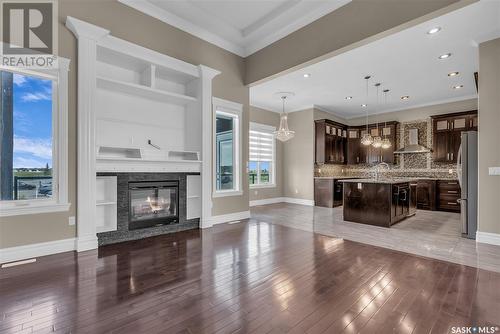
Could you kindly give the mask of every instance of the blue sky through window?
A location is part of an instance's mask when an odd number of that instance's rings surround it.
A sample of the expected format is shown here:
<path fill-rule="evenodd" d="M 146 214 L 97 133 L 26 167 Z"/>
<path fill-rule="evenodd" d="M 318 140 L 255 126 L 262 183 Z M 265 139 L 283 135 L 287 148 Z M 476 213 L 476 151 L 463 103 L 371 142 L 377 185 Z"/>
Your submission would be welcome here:
<path fill-rule="evenodd" d="M 47 165 L 52 168 L 52 81 L 36 77 L 14 74 L 13 79 L 13 93 L 14 145 L 13 162 L 14 168 L 41 168 Z"/>

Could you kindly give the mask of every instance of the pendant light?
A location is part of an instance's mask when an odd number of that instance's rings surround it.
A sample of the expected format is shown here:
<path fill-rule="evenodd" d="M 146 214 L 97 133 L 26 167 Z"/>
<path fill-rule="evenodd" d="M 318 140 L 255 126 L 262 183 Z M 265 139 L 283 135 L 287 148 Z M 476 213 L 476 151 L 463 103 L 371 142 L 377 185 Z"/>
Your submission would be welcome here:
<path fill-rule="evenodd" d="M 273 132 L 274 136 L 280 141 L 285 142 L 294 137 L 295 131 L 290 130 L 288 126 L 287 118 L 287 114 L 285 111 L 285 101 L 295 94 L 288 92 L 280 92 L 275 94 L 282 100 L 282 112 L 280 115 L 280 120 L 279 129 Z"/>
<path fill-rule="evenodd" d="M 378 123 L 378 118 L 376 118 L 376 128 L 377 134 L 374 138 L 373 136 L 373 141 L 372 146 L 376 148 L 380 148 L 382 145 L 382 138 L 380 137 Z M 379 88 L 381 84 L 379 83 L 377 83 L 375 84 L 377 96 L 377 108 L 379 105 Z"/>
<path fill-rule="evenodd" d="M 373 139 L 369 132 L 368 125 L 368 112 L 367 108 L 368 102 L 368 82 L 371 77 L 370 75 L 364 77 L 366 84 L 366 104 L 363 105 L 366 110 L 366 133 L 362 135 L 361 139 L 361 143 L 366 146 L 368 146 L 372 144 L 373 143 Z"/>
<path fill-rule="evenodd" d="M 383 132 L 384 139 L 383 137 L 381 148 L 382 146 L 382 149 L 387 149 L 391 147 L 393 145 Z M 383 90 L 384 94 L 384 107 L 386 107 L 387 103 L 387 93 L 391 90 L 387 89 L 385 89 Z M 384 130 L 387 126 L 387 120 L 385 123 Z"/>

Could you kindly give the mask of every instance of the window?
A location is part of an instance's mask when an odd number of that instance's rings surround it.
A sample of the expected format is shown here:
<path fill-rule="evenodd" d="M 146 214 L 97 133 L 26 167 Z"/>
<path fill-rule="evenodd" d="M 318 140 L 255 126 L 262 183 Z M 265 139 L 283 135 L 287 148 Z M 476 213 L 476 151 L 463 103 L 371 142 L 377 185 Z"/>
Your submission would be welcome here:
<path fill-rule="evenodd" d="M 252 187 L 271 187 L 275 186 L 275 180 L 276 148 L 273 132 L 275 128 L 270 126 L 251 122 L 250 124 L 249 139 L 249 185 Z"/>
<path fill-rule="evenodd" d="M 241 195 L 241 158 L 240 154 L 241 150 L 241 123 L 242 105 L 237 103 L 214 98 L 214 139 L 214 160 L 215 164 L 214 187 L 214 197 Z"/>
<path fill-rule="evenodd" d="M 0 216 L 46 212 L 65 211 L 70 207 L 67 201 L 67 128 L 66 122 L 67 68 L 68 62 L 62 59 L 60 65 L 66 76 L 60 81 L 61 70 L 57 71 L 39 70 L 40 71 L 14 70 L 0 67 L 0 212 Z M 65 92 L 60 91 L 64 85 Z"/>

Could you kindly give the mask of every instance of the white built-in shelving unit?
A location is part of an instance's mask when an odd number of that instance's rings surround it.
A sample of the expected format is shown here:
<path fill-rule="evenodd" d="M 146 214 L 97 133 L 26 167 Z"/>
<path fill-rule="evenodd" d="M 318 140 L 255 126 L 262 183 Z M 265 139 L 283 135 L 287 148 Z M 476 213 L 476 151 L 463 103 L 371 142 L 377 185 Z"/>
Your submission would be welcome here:
<path fill-rule="evenodd" d="M 210 227 L 211 207 L 211 165 L 212 101 L 212 80 L 219 72 L 203 65 L 196 66 L 112 36 L 110 31 L 72 17 L 67 17 L 66 25 L 78 39 L 78 178 L 77 250 L 83 250 L 97 248 L 96 233 L 116 229 L 116 223 L 111 217 L 116 217 L 116 199 L 101 194 L 101 189 L 113 188 L 113 179 L 95 176 L 99 172 L 199 172 L 198 181 L 191 179 L 190 184 L 198 182 L 199 188 L 188 202 L 188 211 L 193 215 L 201 217 L 200 227 Z"/>
<path fill-rule="evenodd" d="M 117 229 L 117 176 L 97 176 L 96 181 L 96 229 L 97 233 L 104 232 L 113 231 Z"/>
<path fill-rule="evenodd" d="M 187 213 L 186 215 L 187 219 L 192 219 L 201 217 L 201 177 L 198 175 L 187 175 Z"/>

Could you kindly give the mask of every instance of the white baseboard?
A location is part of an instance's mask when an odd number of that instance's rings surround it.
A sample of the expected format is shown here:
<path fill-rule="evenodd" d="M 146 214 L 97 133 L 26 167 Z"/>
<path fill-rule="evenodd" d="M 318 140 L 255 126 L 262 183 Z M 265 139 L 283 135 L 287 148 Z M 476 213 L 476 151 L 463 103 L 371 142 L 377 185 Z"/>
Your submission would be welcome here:
<path fill-rule="evenodd" d="M 92 235 L 90 236 L 78 237 L 76 240 L 76 250 L 79 252 L 96 249 L 98 248 L 98 240 L 96 235 Z"/>
<path fill-rule="evenodd" d="M 66 239 L 53 241 L 34 244 L 0 249 L 0 263 L 6 263 L 16 261 L 43 256 L 65 252 L 72 251 L 76 249 L 76 238 Z"/>
<path fill-rule="evenodd" d="M 302 199 L 298 198 L 284 197 L 284 202 L 289 203 L 303 205 L 310 206 L 314 206 L 314 200 Z"/>
<path fill-rule="evenodd" d="M 205 228 L 210 227 L 214 225 L 225 223 L 237 220 L 247 219 L 250 218 L 250 211 L 241 211 L 243 212 L 239 212 L 227 214 L 223 215 L 213 216 L 208 219 L 207 219 L 205 224 L 203 224 L 202 228 Z"/>
<path fill-rule="evenodd" d="M 249 204 L 250 207 L 262 205 L 272 204 L 285 202 L 285 198 L 281 197 L 274 197 L 276 198 L 272 198 L 257 200 L 250 201 Z"/>
<path fill-rule="evenodd" d="M 476 231 L 476 242 L 481 243 L 495 245 L 499 245 L 500 247 L 500 234 L 485 232 Z"/>
<path fill-rule="evenodd" d="M 284 197 L 277 197 L 273 198 L 250 201 L 249 204 L 250 207 L 261 205 L 264 205 L 278 203 L 289 203 L 303 205 L 310 206 L 314 206 L 314 200 L 302 199 L 298 198 Z"/>

